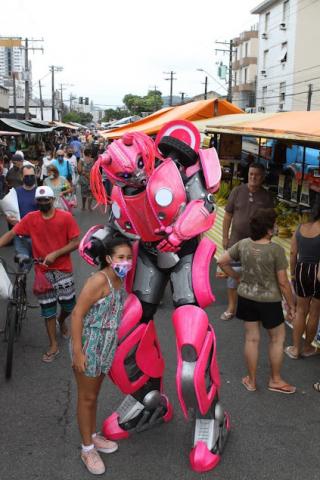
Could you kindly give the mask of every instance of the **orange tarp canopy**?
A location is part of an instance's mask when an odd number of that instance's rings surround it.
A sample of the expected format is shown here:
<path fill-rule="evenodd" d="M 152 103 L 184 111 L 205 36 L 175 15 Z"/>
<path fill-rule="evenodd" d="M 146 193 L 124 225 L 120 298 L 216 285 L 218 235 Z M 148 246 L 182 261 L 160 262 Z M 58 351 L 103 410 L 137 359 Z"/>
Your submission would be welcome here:
<path fill-rule="evenodd" d="M 121 137 L 124 133 L 137 131 L 138 132 L 143 132 L 149 135 L 156 134 L 165 123 L 174 120 L 185 120 L 194 121 L 212 118 L 214 116 L 240 113 L 244 112 L 240 108 L 225 100 L 221 100 L 216 98 L 216 99 L 203 100 L 189 103 L 180 106 L 164 108 L 138 121 L 114 130 L 103 132 L 100 133 L 106 138 L 114 139 Z"/>
<path fill-rule="evenodd" d="M 309 142 L 320 143 L 320 111 L 295 111 L 291 112 L 265 113 L 232 115 L 213 119 L 207 122 L 202 121 L 200 130 L 209 133 L 229 133 L 239 135 L 251 136 L 269 138 L 285 139 L 295 141 L 308 143 Z"/>

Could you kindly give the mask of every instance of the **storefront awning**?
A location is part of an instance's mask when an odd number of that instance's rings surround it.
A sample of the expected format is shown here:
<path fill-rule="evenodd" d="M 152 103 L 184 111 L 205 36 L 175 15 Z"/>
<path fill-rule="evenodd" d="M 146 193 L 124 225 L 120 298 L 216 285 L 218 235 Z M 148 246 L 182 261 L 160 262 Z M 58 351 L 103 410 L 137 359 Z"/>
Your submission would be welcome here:
<path fill-rule="evenodd" d="M 174 120 L 186 120 L 193 121 L 207 119 L 217 116 L 232 114 L 238 114 L 243 112 L 240 108 L 227 101 L 216 98 L 216 99 L 203 100 L 189 103 L 174 107 L 164 108 L 138 121 L 110 131 L 103 132 L 99 133 L 106 138 L 113 139 L 121 137 L 124 133 L 133 132 L 143 132 L 149 135 L 152 135 L 157 133 L 165 123 Z"/>
<path fill-rule="evenodd" d="M 0 127 L 18 132 L 29 133 L 33 134 L 36 133 L 48 133 L 53 131 L 55 127 L 45 127 L 47 128 L 33 126 L 30 122 L 21 120 L 13 119 L 1 118 L 0 121 Z"/>
<path fill-rule="evenodd" d="M 265 113 L 228 115 L 207 121 L 196 122 L 197 126 L 202 133 L 227 133 L 231 134 L 276 139 L 290 140 L 299 143 L 315 143 L 320 144 L 320 111 L 296 111 L 294 112 Z"/>

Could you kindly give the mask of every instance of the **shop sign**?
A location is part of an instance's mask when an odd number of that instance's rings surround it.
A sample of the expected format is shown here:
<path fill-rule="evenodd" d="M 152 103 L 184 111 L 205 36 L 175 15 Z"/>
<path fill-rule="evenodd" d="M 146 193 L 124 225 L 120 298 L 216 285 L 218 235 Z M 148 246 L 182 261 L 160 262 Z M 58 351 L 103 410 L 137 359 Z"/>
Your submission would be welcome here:
<path fill-rule="evenodd" d="M 307 206 L 310 206 L 309 189 L 309 182 L 307 181 L 303 181 L 302 186 L 300 198 L 300 203 Z"/>
<path fill-rule="evenodd" d="M 278 196 L 282 198 L 283 198 L 284 194 L 285 176 L 286 175 L 279 175 L 278 186 Z"/>
<path fill-rule="evenodd" d="M 219 159 L 227 159 L 232 160 L 241 159 L 242 143 L 242 139 L 241 135 L 221 134 L 219 144 Z"/>
<path fill-rule="evenodd" d="M 291 194 L 291 201 L 298 202 L 298 184 L 295 177 L 294 179 L 293 177 L 292 181 Z"/>

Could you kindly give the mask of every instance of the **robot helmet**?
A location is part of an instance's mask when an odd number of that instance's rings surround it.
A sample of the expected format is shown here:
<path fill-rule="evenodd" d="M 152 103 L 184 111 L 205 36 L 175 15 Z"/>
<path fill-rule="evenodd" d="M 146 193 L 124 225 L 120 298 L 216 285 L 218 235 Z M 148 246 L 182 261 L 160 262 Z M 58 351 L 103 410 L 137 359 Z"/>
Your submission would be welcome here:
<path fill-rule="evenodd" d="M 122 138 L 111 143 L 104 154 L 99 157 L 99 164 L 105 172 L 110 181 L 119 185 L 144 186 L 154 170 L 155 158 L 155 148 L 154 143 L 150 137 L 143 133 L 136 132 L 126 133 Z"/>
<path fill-rule="evenodd" d="M 79 246 L 79 254 L 89 265 L 96 266 L 99 264 L 98 259 L 99 255 L 103 252 L 103 248 L 104 246 L 103 242 L 108 235 L 106 228 L 102 225 L 95 225 L 88 230 L 82 239 Z"/>

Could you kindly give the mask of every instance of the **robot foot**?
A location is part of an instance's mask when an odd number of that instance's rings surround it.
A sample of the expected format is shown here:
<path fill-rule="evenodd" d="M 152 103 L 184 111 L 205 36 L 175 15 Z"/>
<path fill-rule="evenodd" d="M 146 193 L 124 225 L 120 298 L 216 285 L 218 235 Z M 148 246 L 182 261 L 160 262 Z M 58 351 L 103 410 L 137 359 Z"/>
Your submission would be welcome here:
<path fill-rule="evenodd" d="M 205 419 L 201 418 L 196 420 L 194 441 L 194 446 L 190 453 L 190 463 L 193 470 L 197 472 L 205 472 L 213 469 L 217 466 L 219 462 L 230 431 L 230 422 L 229 415 L 225 412 L 221 412 L 221 408 L 220 404 L 216 404 L 216 411 L 220 410 L 219 415 L 216 415 L 214 419 Z"/>
<path fill-rule="evenodd" d="M 163 423 L 169 422 L 173 415 L 173 409 L 167 397 L 158 391 L 154 390 L 147 393 L 141 402 L 137 401 L 134 397 L 128 395 L 114 413 L 105 420 L 102 429 L 103 433 L 108 439 L 117 440 L 127 438 L 134 433 L 139 433 L 152 428 Z"/>

